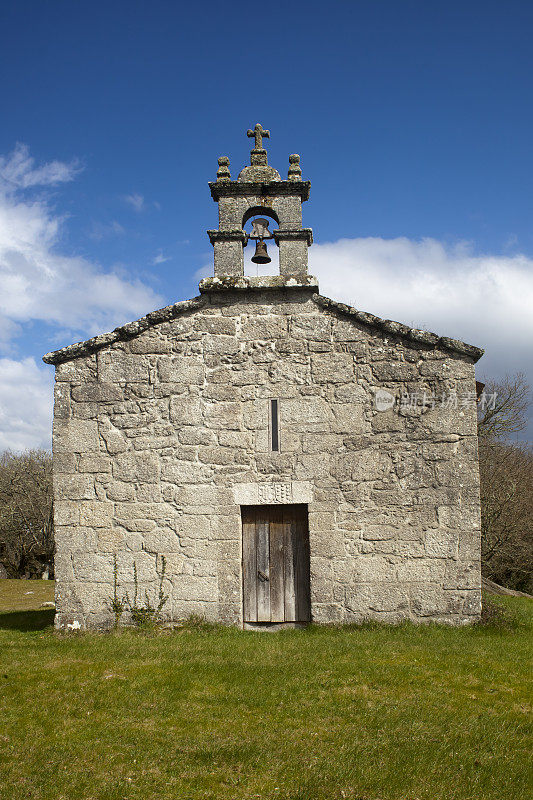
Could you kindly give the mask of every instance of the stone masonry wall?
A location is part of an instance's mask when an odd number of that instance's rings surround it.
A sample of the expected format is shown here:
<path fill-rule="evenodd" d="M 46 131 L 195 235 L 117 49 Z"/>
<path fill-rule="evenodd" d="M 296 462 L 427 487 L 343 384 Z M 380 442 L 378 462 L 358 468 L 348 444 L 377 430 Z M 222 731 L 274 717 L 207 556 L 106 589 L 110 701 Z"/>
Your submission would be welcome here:
<path fill-rule="evenodd" d="M 480 526 L 475 403 L 444 409 L 439 403 L 377 411 L 375 391 L 384 388 L 398 399 L 402 392 L 471 394 L 475 391 L 473 359 L 391 335 L 357 322 L 336 309 L 319 307 L 309 290 L 215 292 L 201 308 L 56 367 L 54 453 L 57 601 L 57 625 L 106 626 L 111 620 L 115 560 L 119 594 L 133 593 L 133 565 L 135 561 L 141 591 L 156 599 L 163 555 L 166 559 L 165 591 L 170 597 L 163 614 L 174 621 L 193 613 L 234 625 L 242 622 L 241 525 L 236 486 L 304 481 L 312 493 L 309 507 L 312 613 L 315 622 L 347 622 L 370 618 L 394 621 L 404 618 L 461 623 L 477 619 L 480 611 Z M 268 452 L 268 406 L 271 397 L 279 398 L 281 452 Z"/>

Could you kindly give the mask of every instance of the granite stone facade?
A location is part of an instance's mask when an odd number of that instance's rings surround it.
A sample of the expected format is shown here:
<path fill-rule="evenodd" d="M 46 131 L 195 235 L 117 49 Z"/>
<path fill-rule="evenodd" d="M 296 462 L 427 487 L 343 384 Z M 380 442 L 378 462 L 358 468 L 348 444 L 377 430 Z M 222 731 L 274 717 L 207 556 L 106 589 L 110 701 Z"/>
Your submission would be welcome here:
<path fill-rule="evenodd" d="M 169 599 L 162 612 L 168 620 L 179 620 L 193 613 L 229 624 L 243 623 L 241 505 L 307 504 L 309 524 L 311 615 L 316 623 L 353 622 L 365 619 L 439 621 L 460 624 L 477 620 L 480 613 L 480 513 L 474 366 L 482 351 L 468 345 L 373 316 L 320 296 L 315 280 L 307 274 L 307 256 L 299 248 L 310 239 L 296 218 L 292 239 L 285 224 L 280 241 L 289 249 L 278 278 L 247 278 L 231 254 L 243 241 L 224 235 L 238 224 L 244 238 L 243 214 L 265 196 L 273 178 L 267 174 L 257 196 L 258 175 L 253 172 L 248 194 L 226 188 L 226 230 L 210 233 L 218 265 L 213 278 L 202 281 L 199 298 L 161 310 L 103 336 L 46 355 L 45 361 L 56 364 L 53 446 L 56 548 L 57 626 L 106 627 L 114 620 L 110 607 L 116 581 L 120 591 L 132 594 L 134 561 L 140 590 L 155 601 L 164 557 L 167 565 L 163 588 Z M 274 397 L 279 403 L 279 452 L 270 450 L 269 403 Z M 295 198 L 279 193 L 276 215 Z M 297 197 L 302 200 L 300 172 L 284 183 L 297 183 Z M 224 172 L 229 166 L 222 162 L 222 183 L 235 184 Z"/>

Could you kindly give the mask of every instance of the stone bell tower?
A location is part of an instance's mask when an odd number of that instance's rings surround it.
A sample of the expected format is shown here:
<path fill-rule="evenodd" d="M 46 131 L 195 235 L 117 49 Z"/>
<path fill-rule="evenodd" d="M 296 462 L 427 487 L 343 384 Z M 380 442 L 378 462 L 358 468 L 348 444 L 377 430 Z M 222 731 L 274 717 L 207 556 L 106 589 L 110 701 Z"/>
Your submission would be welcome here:
<path fill-rule="evenodd" d="M 250 238 L 259 240 L 263 246 L 264 239 L 272 239 L 279 248 L 280 276 L 285 279 L 294 278 L 300 281 L 307 276 L 308 266 L 307 250 L 312 243 L 312 229 L 302 227 L 302 202 L 309 198 L 310 182 L 302 180 L 299 155 L 290 155 L 287 180 L 282 180 L 278 171 L 268 165 L 267 152 L 263 145 L 263 138 L 269 138 L 271 134 L 258 123 L 253 130 L 247 130 L 247 136 L 255 138 L 254 147 L 251 151 L 251 163 L 242 170 L 236 180 L 231 179 L 228 157 L 219 157 L 216 182 L 209 183 L 213 200 L 219 204 L 219 229 L 207 231 L 214 248 L 214 278 L 238 278 L 244 275 L 244 248 Z M 275 226 L 271 233 L 261 219 L 253 227 L 254 233 L 248 235 L 243 228 L 247 222 L 256 218 L 269 217 Z"/>

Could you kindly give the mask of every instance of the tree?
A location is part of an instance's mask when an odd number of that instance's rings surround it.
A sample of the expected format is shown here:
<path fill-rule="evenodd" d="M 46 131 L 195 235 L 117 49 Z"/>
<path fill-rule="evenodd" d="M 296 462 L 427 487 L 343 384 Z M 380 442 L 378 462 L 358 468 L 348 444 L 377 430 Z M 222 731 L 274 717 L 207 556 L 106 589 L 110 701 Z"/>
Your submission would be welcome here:
<path fill-rule="evenodd" d="M 529 592 L 533 591 L 533 537 L 532 533 L 533 517 L 533 450 L 531 445 L 510 440 L 510 436 L 524 429 L 527 424 L 527 413 L 530 405 L 531 393 L 524 375 L 519 374 L 511 378 L 507 377 L 501 382 L 490 382 L 485 388 L 480 404 L 478 424 L 482 522 L 482 570 L 484 575 L 499 583 L 511 588 Z"/>
<path fill-rule="evenodd" d="M 7 451 L 0 455 L 0 558 L 10 577 L 33 577 L 42 575 L 46 565 L 52 563 L 54 550 L 53 529 L 52 459 L 50 452 L 42 450 L 31 450 L 18 455 Z"/>
<path fill-rule="evenodd" d="M 507 376 L 500 382 L 492 381 L 486 384 L 480 399 L 478 418 L 478 437 L 483 441 L 507 439 L 510 434 L 519 432 L 525 429 L 528 423 L 528 410 L 531 404 L 531 390 L 524 373 L 518 373 L 512 377 Z"/>

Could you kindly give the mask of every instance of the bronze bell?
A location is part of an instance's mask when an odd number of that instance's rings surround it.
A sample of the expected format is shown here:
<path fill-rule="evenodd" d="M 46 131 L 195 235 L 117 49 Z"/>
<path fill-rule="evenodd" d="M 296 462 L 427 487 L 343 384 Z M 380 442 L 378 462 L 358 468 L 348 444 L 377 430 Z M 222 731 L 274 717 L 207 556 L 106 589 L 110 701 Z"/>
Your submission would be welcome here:
<path fill-rule="evenodd" d="M 252 262 L 258 264 L 266 264 L 271 262 L 271 259 L 268 254 L 267 249 L 266 243 L 262 239 L 258 239 L 256 243 L 256 248 L 254 256 L 251 259 Z"/>

